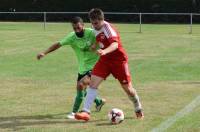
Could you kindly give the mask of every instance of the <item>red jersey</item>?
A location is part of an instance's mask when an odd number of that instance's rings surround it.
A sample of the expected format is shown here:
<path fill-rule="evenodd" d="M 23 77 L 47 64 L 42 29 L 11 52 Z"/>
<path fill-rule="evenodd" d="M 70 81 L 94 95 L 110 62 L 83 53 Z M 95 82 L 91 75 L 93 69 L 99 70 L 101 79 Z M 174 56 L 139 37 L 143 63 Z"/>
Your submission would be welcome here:
<path fill-rule="evenodd" d="M 96 40 L 99 45 L 100 48 L 103 49 L 104 49 L 110 46 L 113 42 L 117 42 L 118 44 L 118 48 L 114 51 L 105 55 L 101 56 L 100 59 L 107 60 L 114 60 L 127 61 L 128 58 L 125 51 L 122 46 L 119 34 L 114 28 L 111 24 L 105 21 L 104 22 L 104 23 L 103 27 L 99 30 L 95 30 Z"/>

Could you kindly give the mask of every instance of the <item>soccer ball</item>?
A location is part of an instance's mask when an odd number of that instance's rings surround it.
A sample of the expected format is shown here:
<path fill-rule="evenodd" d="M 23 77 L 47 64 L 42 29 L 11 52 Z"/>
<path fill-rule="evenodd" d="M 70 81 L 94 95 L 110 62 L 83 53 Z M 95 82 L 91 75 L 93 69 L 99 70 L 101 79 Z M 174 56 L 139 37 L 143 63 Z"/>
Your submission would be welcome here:
<path fill-rule="evenodd" d="M 113 108 L 108 114 L 109 121 L 113 124 L 117 124 L 121 123 L 124 119 L 124 115 L 123 111 L 117 108 Z"/>

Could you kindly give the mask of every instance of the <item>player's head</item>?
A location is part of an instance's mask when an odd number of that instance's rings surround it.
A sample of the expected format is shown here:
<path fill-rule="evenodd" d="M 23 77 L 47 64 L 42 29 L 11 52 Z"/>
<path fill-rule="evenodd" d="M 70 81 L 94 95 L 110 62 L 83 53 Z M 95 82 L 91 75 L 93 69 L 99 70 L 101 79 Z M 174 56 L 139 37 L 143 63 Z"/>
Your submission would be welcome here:
<path fill-rule="evenodd" d="M 90 10 L 89 13 L 89 17 L 90 21 L 95 29 L 98 30 L 100 30 L 104 23 L 104 14 L 102 10 L 97 8 L 94 8 Z"/>
<path fill-rule="evenodd" d="M 83 37 L 84 35 L 84 26 L 83 19 L 80 17 L 73 17 L 71 21 L 73 29 L 77 36 L 78 37 Z"/>

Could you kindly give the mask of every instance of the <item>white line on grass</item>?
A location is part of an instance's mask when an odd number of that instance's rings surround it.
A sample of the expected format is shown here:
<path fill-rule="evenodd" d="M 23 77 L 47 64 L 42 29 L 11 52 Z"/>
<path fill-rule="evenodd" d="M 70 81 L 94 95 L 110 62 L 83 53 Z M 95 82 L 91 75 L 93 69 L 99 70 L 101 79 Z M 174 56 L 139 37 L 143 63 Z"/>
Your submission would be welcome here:
<path fill-rule="evenodd" d="M 191 103 L 186 106 L 180 111 L 173 116 L 167 119 L 167 120 L 163 122 L 158 126 L 154 128 L 153 128 L 151 132 L 162 132 L 169 128 L 170 127 L 179 119 L 183 117 L 193 111 L 193 109 L 199 106 L 200 104 L 200 95 L 196 97 Z"/>

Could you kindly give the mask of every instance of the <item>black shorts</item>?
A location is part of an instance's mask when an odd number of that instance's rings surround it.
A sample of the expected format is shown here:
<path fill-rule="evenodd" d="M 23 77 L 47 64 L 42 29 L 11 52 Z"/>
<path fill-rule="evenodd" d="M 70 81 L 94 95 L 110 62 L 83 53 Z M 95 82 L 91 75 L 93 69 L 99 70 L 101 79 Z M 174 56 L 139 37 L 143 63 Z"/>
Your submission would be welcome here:
<path fill-rule="evenodd" d="M 91 77 L 91 71 L 92 70 L 88 71 L 84 74 L 80 74 L 78 73 L 77 81 L 80 81 L 84 76 L 89 75 L 87 76 Z"/>

